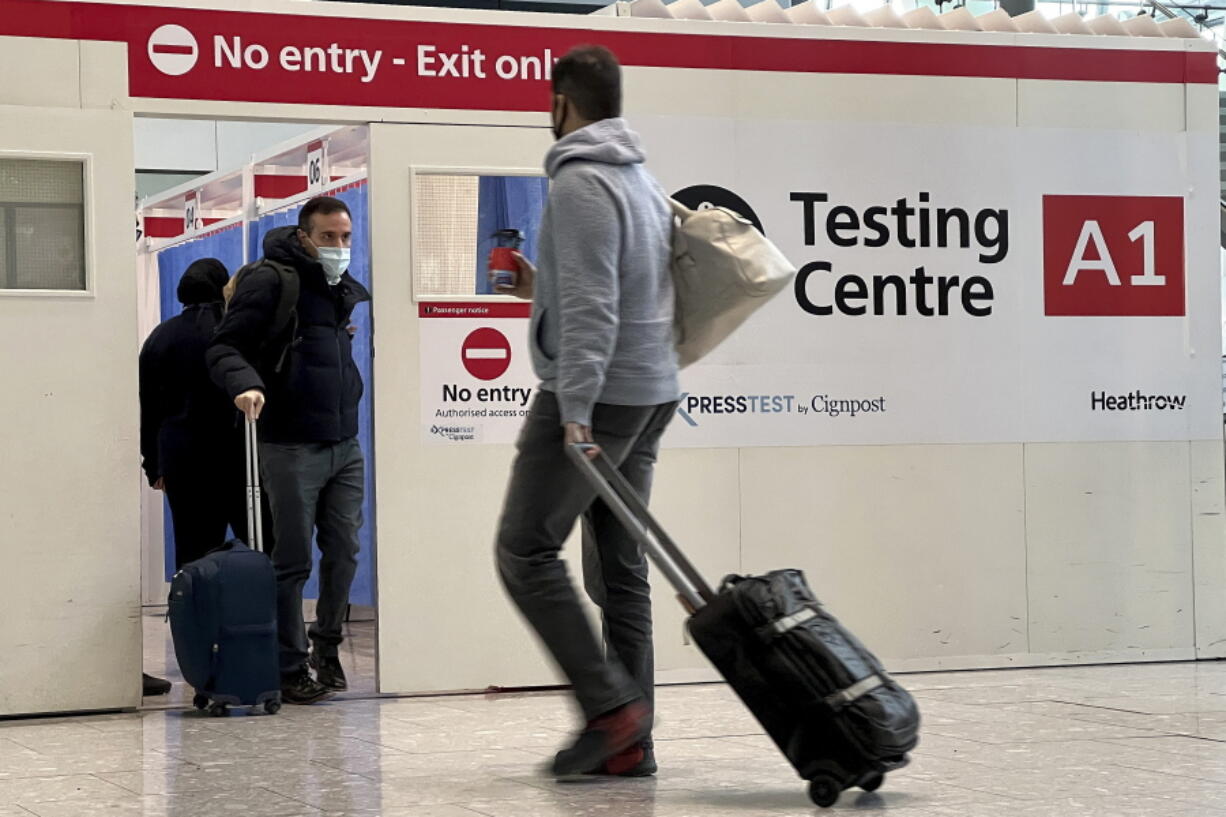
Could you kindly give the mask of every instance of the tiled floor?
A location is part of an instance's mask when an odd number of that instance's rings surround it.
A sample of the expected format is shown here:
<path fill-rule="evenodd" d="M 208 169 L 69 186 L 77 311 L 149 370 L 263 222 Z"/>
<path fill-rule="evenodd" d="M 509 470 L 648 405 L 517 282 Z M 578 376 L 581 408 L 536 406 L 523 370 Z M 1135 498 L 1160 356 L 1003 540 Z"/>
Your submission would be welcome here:
<path fill-rule="evenodd" d="M 314 707 L 285 709 L 280 715 L 210 719 L 183 710 L 0 724 L 0 817 L 85 817 L 105 815 L 284 817 L 322 814 L 397 817 L 754 817 L 814 814 L 803 785 L 726 687 L 711 685 L 661 689 L 657 735 L 661 772 L 657 779 L 555 784 L 539 769 L 574 724 L 565 696 L 554 694 L 347 700 Z M 892 776 L 877 794 L 847 792 L 833 813 L 874 812 L 916 817 L 1226 817 L 1226 663 L 1203 663 L 903 676 L 919 699 L 927 722 L 913 766 Z"/>

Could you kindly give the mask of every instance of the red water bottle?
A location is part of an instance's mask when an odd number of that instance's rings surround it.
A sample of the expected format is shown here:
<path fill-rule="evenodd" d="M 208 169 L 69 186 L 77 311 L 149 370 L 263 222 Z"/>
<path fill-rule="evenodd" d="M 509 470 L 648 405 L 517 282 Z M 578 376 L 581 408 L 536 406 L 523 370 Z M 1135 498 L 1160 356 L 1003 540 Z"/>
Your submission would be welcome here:
<path fill-rule="evenodd" d="M 491 252 L 489 263 L 489 268 L 495 289 L 502 287 L 514 287 L 517 279 L 518 267 L 514 254 L 519 251 L 524 242 L 524 234 L 517 229 L 502 229 L 493 235 L 496 245 Z"/>

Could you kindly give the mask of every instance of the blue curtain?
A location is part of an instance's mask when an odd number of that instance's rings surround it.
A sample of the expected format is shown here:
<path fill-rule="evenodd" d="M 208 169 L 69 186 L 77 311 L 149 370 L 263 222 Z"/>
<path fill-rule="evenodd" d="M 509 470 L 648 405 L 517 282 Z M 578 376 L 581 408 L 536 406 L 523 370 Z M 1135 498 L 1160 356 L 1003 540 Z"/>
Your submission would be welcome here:
<path fill-rule="evenodd" d="M 190 264 L 204 258 L 216 258 L 224 264 L 231 275 L 243 264 L 242 225 L 235 225 L 216 234 L 193 240 L 161 250 L 156 257 L 158 274 L 161 312 L 160 317 L 164 321 L 181 313 L 182 307 L 177 298 L 177 289 L 180 279 Z M 164 533 L 165 577 L 168 582 L 175 572 L 175 546 L 172 519 L 168 503 L 164 498 Z"/>
<path fill-rule="evenodd" d="M 263 241 L 268 232 L 278 227 L 296 224 L 301 205 L 285 210 L 265 215 L 252 223 L 249 233 L 249 251 L 248 258 L 253 261 L 264 256 Z"/>
<path fill-rule="evenodd" d="M 160 251 L 157 255 L 162 321 L 180 314 L 182 306 L 177 299 L 176 293 L 179 280 L 190 264 L 204 258 L 215 258 L 222 262 L 231 275 L 243 265 L 242 225 L 235 225 L 217 234 L 179 244 Z"/>
<path fill-rule="evenodd" d="M 532 261 L 536 258 L 538 235 L 548 189 L 548 179 L 539 177 L 506 177 L 482 176 L 479 181 L 477 266 L 475 294 L 492 294 L 488 273 L 488 257 L 495 244 L 493 234 L 502 229 L 517 229 L 524 234 L 526 240 L 521 252 Z"/>
<path fill-rule="evenodd" d="M 354 359 L 366 387 L 359 408 L 359 441 L 365 456 L 365 492 L 363 506 L 364 523 L 359 534 L 361 550 L 350 598 L 352 604 L 374 606 L 374 572 L 375 550 L 373 489 L 374 481 L 373 412 L 371 401 L 373 390 L 373 364 L 371 338 L 371 305 L 365 302 L 356 308 L 351 322 L 358 327 L 353 339 Z M 369 214 L 369 188 L 365 181 L 350 189 L 330 193 L 344 202 L 350 208 L 353 222 L 353 239 L 350 274 L 373 292 L 371 281 Z M 262 257 L 263 238 L 271 229 L 296 223 L 301 205 L 264 216 L 251 225 L 250 236 L 251 260 Z M 318 598 L 318 548 L 314 552 L 316 567 L 304 591 L 306 598 Z"/>

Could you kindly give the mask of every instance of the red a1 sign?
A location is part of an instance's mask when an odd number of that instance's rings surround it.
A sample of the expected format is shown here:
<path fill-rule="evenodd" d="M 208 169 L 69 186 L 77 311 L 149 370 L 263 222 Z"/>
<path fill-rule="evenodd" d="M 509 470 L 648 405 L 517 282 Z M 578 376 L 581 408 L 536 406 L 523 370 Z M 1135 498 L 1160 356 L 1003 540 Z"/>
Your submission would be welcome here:
<path fill-rule="evenodd" d="M 1044 196 L 1043 204 L 1045 315 L 1052 316 L 1183 316 L 1185 309 L 1184 201 L 1177 197 L 1075 196 Z"/>

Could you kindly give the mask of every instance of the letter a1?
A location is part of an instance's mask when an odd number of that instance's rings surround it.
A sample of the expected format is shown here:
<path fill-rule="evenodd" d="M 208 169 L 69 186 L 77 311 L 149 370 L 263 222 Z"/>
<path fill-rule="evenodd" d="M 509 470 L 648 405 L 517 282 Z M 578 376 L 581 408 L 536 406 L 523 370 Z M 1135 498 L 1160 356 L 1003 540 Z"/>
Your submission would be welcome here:
<path fill-rule="evenodd" d="M 1044 195 L 1043 200 L 1042 256 L 1043 260 L 1044 315 L 1067 317 L 1151 316 L 1173 317 L 1186 315 L 1184 200 L 1178 196 L 1112 196 Z"/>

